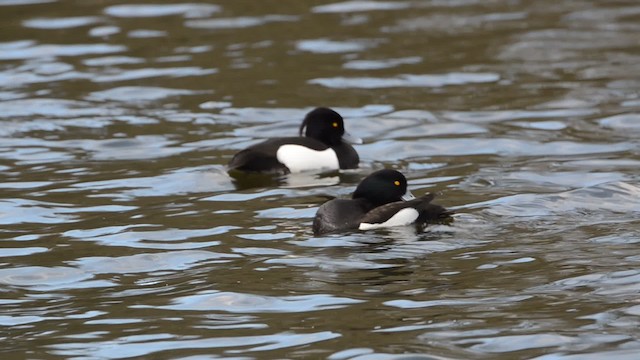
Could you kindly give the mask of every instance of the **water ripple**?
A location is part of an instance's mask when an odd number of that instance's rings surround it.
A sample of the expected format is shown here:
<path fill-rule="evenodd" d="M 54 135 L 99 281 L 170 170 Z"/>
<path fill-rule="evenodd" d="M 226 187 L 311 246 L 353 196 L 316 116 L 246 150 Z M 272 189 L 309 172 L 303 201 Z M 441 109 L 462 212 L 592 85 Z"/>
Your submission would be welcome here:
<path fill-rule="evenodd" d="M 89 25 L 94 24 L 100 21 L 100 18 L 96 17 L 86 16 L 79 17 L 53 18 L 37 18 L 28 20 L 23 22 L 23 26 L 28 27 L 39 29 L 65 29 L 85 26 Z"/>
<path fill-rule="evenodd" d="M 263 313 L 267 312 L 284 313 L 290 313 L 316 311 L 339 308 L 362 302 L 363 301 L 342 297 L 338 297 L 326 294 L 322 294 L 287 296 L 278 297 L 232 292 L 212 292 L 177 298 L 172 305 L 153 307 L 155 308 L 186 311 L 184 310 L 199 311 L 221 311 L 235 313 Z"/>
<path fill-rule="evenodd" d="M 143 356 L 179 350 L 192 349 L 241 348 L 245 351 L 264 351 L 295 347 L 328 340 L 340 337 L 340 334 L 328 331 L 322 332 L 300 333 L 287 332 L 268 335 L 225 337 L 210 337 L 198 339 L 176 339 L 180 336 L 168 334 L 151 334 L 144 336 L 128 336 L 107 341 L 99 342 L 74 343 L 68 342 L 49 346 L 53 354 L 68 357 L 72 356 L 95 357 L 106 359 L 118 359 Z M 114 347 L 118 348 L 117 352 L 112 351 Z"/>
<path fill-rule="evenodd" d="M 375 46 L 377 42 L 370 40 L 335 41 L 326 39 L 311 39 L 309 40 L 301 40 L 296 43 L 296 48 L 301 51 L 324 54 L 354 52 L 360 52 Z"/>
<path fill-rule="evenodd" d="M 470 347 L 473 350 L 491 353 L 504 353 L 529 349 L 551 347 L 566 346 L 578 342 L 578 338 L 553 334 L 532 334 L 530 335 L 520 335 L 496 337 L 481 339 L 483 338 L 477 338 L 467 341 L 463 341 L 460 343 L 475 343 Z"/>
<path fill-rule="evenodd" d="M 628 214 L 640 212 L 640 188 L 634 185 L 622 182 L 614 182 L 596 185 L 554 194 L 521 194 L 509 196 L 473 205 L 474 206 L 489 206 L 487 211 L 493 214 L 501 216 L 518 216 L 523 217 L 538 216 L 563 216 L 580 213 L 579 217 L 585 221 L 591 221 L 583 215 L 590 213 L 596 215 L 605 211 Z M 572 216 L 573 221 L 577 219 Z"/>
<path fill-rule="evenodd" d="M 82 213 L 105 213 L 114 212 L 118 213 L 136 209 L 137 207 L 133 206 L 113 205 L 106 205 L 81 207 L 68 204 L 45 202 L 15 198 L 11 199 L 0 200 L 0 224 L 6 225 L 13 224 L 30 223 L 53 224 L 73 222 L 77 222 Z"/>
<path fill-rule="evenodd" d="M 75 266 L 84 271 L 92 274 L 119 273 L 123 274 L 145 272 L 150 272 L 162 270 L 182 270 L 190 268 L 196 263 L 214 259 L 219 260 L 242 257 L 240 255 L 217 253 L 200 250 L 183 250 L 181 251 L 168 251 L 160 253 L 145 253 L 128 256 L 116 257 L 93 257 L 81 258 L 71 262 Z"/>
<path fill-rule="evenodd" d="M 93 190 L 118 190 L 120 191 L 107 195 L 125 199 L 132 198 L 154 196 L 163 196 L 194 193 L 207 193 L 232 190 L 234 186 L 225 171 L 219 167 L 204 166 L 193 168 L 183 168 L 172 171 L 166 174 L 150 177 L 135 177 L 87 182 L 81 182 L 71 185 L 71 188 L 59 188 L 51 192 L 61 192 Z"/>
<path fill-rule="evenodd" d="M 633 133 L 637 133 L 640 129 L 640 113 L 630 113 L 628 114 L 622 114 L 616 115 L 599 120 L 599 124 L 604 127 L 613 128 L 611 129 L 619 130 L 624 133 L 630 132 Z"/>
<path fill-rule="evenodd" d="M 175 89 L 156 87 L 127 86 L 123 87 L 118 87 L 91 93 L 88 97 L 89 100 L 98 101 L 115 101 L 129 103 L 136 103 L 152 101 L 157 101 L 164 98 L 175 96 L 196 94 L 192 91 L 183 89 Z"/>
<path fill-rule="evenodd" d="M 584 142 L 556 141 L 547 142 L 529 141 L 519 139 L 497 138 L 488 139 L 476 138 L 449 138 L 445 139 L 430 139 L 424 142 L 410 141 L 386 140 L 360 145 L 359 149 L 369 159 L 375 159 L 379 161 L 397 161 L 409 158 L 423 158 L 429 156 L 457 156 L 491 154 L 510 157 L 524 156 L 528 157 L 545 156 L 552 156 L 559 153 L 566 155 L 597 154 L 603 154 L 620 152 L 632 149 L 634 145 L 626 142 L 592 144 Z"/>
<path fill-rule="evenodd" d="M 411 4 L 407 2 L 397 1 L 392 2 L 386 1 L 370 1 L 355 0 L 351 1 L 348 1 L 324 5 L 316 6 L 312 8 L 312 11 L 318 13 L 336 13 L 359 12 L 372 11 L 405 9 L 411 6 Z"/>
<path fill-rule="evenodd" d="M 574 354 L 560 353 L 553 353 L 534 358 L 531 360 L 596 360 L 605 359 L 628 360 L 634 360 L 637 358 L 638 348 L 636 347 L 631 349 L 626 349 L 607 351 L 601 351 L 594 353 L 578 353 Z"/>
<path fill-rule="evenodd" d="M 220 241 L 200 241 L 186 242 L 183 240 L 192 240 L 196 238 L 223 234 L 238 227 L 232 226 L 221 226 L 208 229 L 196 229 L 192 230 L 184 229 L 162 229 L 155 231 L 150 230 L 146 231 L 133 231 L 137 228 L 143 228 L 153 226 L 151 225 L 137 225 L 135 226 L 118 226 L 95 229 L 83 230 L 71 230 L 63 233 L 64 236 L 85 241 L 93 241 L 106 246 L 125 246 L 135 248 L 164 249 L 181 249 L 185 250 L 197 248 L 203 248 L 218 245 Z"/>
<path fill-rule="evenodd" d="M 194 66 L 188 67 L 177 67 L 155 68 L 149 68 L 129 70 L 118 69 L 117 71 L 111 70 L 107 73 L 99 75 L 93 77 L 92 80 L 99 83 L 103 82 L 127 81 L 155 77 L 175 77 L 198 76 L 213 74 L 217 73 L 218 69 L 206 69 Z"/>
<path fill-rule="evenodd" d="M 245 28 L 263 25 L 268 23 L 277 22 L 291 22 L 300 19 L 296 16 L 278 15 L 268 15 L 263 17 L 244 17 L 224 18 L 208 19 L 190 20 L 185 22 L 185 26 L 198 29 L 228 29 Z"/>
<path fill-rule="evenodd" d="M 33 254 L 49 251 L 49 249 L 44 247 L 23 247 L 19 248 L 4 248 L 0 249 L 0 258 L 3 257 L 26 256 Z"/>
<path fill-rule="evenodd" d="M 222 8 L 218 5 L 208 4 L 185 3 L 183 4 L 135 4 L 113 5 L 104 9 L 104 12 L 108 15 L 116 17 L 157 17 L 173 15 L 181 15 L 188 18 L 203 17 L 211 16 L 212 14 L 220 12 Z"/>
<path fill-rule="evenodd" d="M 361 70 L 365 70 L 384 69 L 396 67 L 401 65 L 410 64 L 416 64 L 422 62 L 423 59 L 420 57 L 407 57 L 403 58 L 388 59 L 378 60 L 352 60 L 347 62 L 343 64 L 343 68 L 348 69 Z"/>
<path fill-rule="evenodd" d="M 59 118 L 70 118 L 86 116 L 89 117 L 101 115 L 105 115 L 105 110 L 112 115 L 121 113 L 116 110 L 109 110 L 95 107 L 92 103 L 81 101 L 50 98 L 35 98 L 33 99 L 19 99 L 0 102 L 0 117 L 7 118 L 41 116 Z"/>
<path fill-rule="evenodd" d="M 6 49 L 0 52 L 0 60 L 38 59 L 49 57 L 76 56 L 122 52 L 126 50 L 126 47 L 121 45 L 99 44 L 77 44 L 63 45 L 45 44 L 37 45 L 30 43 L 23 44 L 23 46 L 8 49 L 0 43 L 0 48 L 4 47 Z"/>
<path fill-rule="evenodd" d="M 93 277 L 93 275 L 77 268 L 67 267 L 51 267 L 32 266 L 28 267 L 21 267 L 0 269 L 0 283 L 11 286 L 23 287 L 27 287 L 37 291 L 46 291 L 66 289 L 72 289 L 102 287 L 112 286 L 114 284 L 109 281 L 101 280 L 90 281 Z"/>
<path fill-rule="evenodd" d="M 329 88 L 348 89 L 352 88 L 367 89 L 402 87 L 438 87 L 476 83 L 489 83 L 499 81 L 500 75 L 493 73 L 450 73 L 441 75 L 428 75 L 406 74 L 399 75 L 395 77 L 388 77 L 384 78 L 378 77 L 346 77 L 318 78 L 309 80 L 308 83 L 324 86 Z"/>

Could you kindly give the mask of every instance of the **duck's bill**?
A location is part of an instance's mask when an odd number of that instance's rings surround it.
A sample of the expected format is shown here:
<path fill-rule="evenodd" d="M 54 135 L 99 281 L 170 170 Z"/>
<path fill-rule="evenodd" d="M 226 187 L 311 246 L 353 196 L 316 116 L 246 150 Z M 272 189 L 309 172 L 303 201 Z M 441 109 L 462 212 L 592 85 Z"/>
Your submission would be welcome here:
<path fill-rule="evenodd" d="M 354 136 L 346 132 L 345 132 L 342 137 L 342 140 L 348 143 L 353 144 L 362 144 L 363 142 L 364 141 L 360 138 Z"/>
<path fill-rule="evenodd" d="M 408 189 L 406 192 L 401 198 L 404 201 L 408 201 L 416 198 L 415 197 Z"/>

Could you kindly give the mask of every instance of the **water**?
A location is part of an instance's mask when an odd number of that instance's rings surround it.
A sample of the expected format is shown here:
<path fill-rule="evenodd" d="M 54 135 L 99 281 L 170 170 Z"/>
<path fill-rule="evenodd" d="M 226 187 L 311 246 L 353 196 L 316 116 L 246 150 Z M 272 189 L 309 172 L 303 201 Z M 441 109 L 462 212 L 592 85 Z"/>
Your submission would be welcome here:
<path fill-rule="evenodd" d="M 640 6 L 635 2 L 413 1 L 150 3 L 67 2 L 0 0 L 0 225 L 1 353 L 8 358 L 204 358 L 453 359 L 635 359 L 640 351 L 640 256 L 637 250 L 640 234 L 639 122 Z M 305 112 L 316 106 L 331 106 L 345 116 L 347 131 L 366 140 L 357 147 L 363 163 L 359 170 L 324 174 L 300 174 L 270 179 L 231 179 L 223 167 L 235 152 L 267 136 L 294 135 Z M 457 211 L 454 224 L 429 227 L 425 232 L 404 228 L 313 237 L 310 224 L 318 205 L 334 196 L 348 196 L 365 174 L 384 167 L 400 169 L 407 175 L 413 194 L 438 193 L 438 203 Z"/>

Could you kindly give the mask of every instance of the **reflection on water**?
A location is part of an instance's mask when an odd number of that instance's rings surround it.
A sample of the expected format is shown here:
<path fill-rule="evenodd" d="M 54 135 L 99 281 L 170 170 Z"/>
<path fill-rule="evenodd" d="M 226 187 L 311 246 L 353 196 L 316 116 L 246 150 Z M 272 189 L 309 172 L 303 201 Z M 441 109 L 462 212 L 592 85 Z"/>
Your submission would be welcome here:
<path fill-rule="evenodd" d="M 640 198 L 638 136 L 640 126 L 638 26 L 639 5 L 632 1 L 600 2 L 361 1 L 317 2 L 282 1 L 270 4 L 223 1 L 210 4 L 193 2 L 105 4 L 101 2 L 71 4 L 46 0 L 0 0 L 4 36 L 0 43 L 0 248 L 1 327 L 7 329 L 2 353 L 17 358 L 116 358 L 139 357 L 193 358 L 472 359 L 635 359 L 640 349 L 638 338 L 640 273 L 638 253 Z M 309 226 L 318 206 L 329 199 L 349 196 L 362 177 L 381 167 L 402 169 L 416 193 L 437 192 L 438 202 L 456 211 L 454 223 L 420 230 L 410 227 L 314 237 Z M 363 163 L 360 169 L 334 173 L 273 176 L 227 174 L 225 165 L 235 152 L 267 137 L 294 136 L 305 113 L 318 106 L 330 106 L 343 115 L 349 131 L 366 141 L 356 147 Z"/>

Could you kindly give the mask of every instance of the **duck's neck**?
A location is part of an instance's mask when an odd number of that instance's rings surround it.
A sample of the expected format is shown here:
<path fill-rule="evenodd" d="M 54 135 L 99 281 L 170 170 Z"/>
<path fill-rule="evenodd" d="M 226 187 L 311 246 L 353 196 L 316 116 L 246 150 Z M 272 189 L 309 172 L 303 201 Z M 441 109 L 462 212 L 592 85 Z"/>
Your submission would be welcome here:
<path fill-rule="evenodd" d="M 384 205 L 374 202 L 373 202 L 365 198 L 355 198 L 354 201 L 358 202 L 359 205 L 365 213 L 379 206 Z"/>
<path fill-rule="evenodd" d="M 358 167 L 359 161 L 359 157 L 355 149 L 349 144 L 342 142 L 338 144 L 330 147 L 335 151 L 339 162 L 340 169 L 353 169 Z"/>

